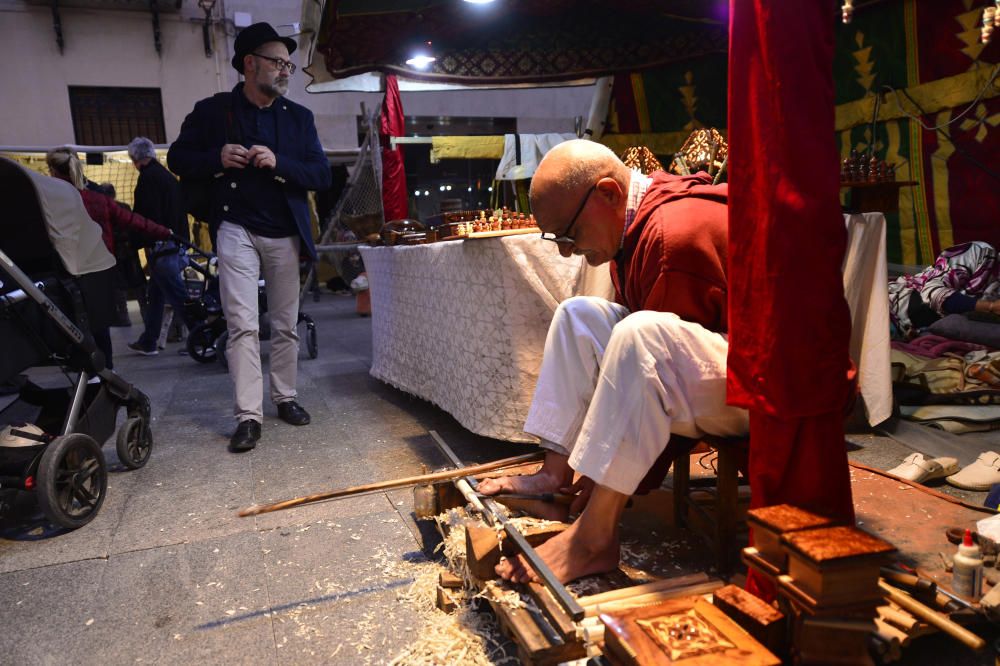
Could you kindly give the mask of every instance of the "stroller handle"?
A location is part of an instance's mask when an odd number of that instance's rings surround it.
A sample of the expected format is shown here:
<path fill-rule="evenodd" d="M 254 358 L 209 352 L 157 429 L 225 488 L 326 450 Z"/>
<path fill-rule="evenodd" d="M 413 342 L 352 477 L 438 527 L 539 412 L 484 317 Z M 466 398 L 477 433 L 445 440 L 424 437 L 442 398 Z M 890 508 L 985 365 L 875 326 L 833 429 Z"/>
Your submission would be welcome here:
<path fill-rule="evenodd" d="M 174 242 L 197 255 L 201 256 L 203 258 L 211 260 L 216 258 L 213 253 L 207 252 L 196 246 L 174 233 L 171 233 L 170 240 Z"/>

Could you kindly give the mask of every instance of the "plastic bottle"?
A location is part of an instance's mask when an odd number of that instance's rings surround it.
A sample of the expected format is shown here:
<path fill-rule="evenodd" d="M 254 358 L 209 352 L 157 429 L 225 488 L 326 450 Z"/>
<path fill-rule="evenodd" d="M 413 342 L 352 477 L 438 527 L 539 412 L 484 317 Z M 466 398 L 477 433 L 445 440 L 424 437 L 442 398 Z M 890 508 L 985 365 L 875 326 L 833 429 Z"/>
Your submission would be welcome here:
<path fill-rule="evenodd" d="M 973 543 L 971 531 L 966 528 L 963 540 L 953 558 L 953 575 L 952 586 L 955 593 L 975 600 L 979 599 L 982 592 L 983 560 L 979 547 Z"/>

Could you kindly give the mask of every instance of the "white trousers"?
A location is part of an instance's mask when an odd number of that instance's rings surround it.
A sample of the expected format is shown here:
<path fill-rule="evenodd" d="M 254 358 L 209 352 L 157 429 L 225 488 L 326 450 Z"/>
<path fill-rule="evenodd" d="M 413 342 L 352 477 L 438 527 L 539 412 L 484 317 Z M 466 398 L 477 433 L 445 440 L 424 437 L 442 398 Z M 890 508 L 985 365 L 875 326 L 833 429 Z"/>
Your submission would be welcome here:
<path fill-rule="evenodd" d="M 270 397 L 275 404 L 296 399 L 298 336 L 296 328 L 299 308 L 299 263 L 300 239 L 298 235 L 282 238 L 268 238 L 254 234 L 241 226 L 224 221 L 220 226 L 217 237 L 221 302 L 228 329 L 227 357 L 229 370 L 234 386 L 234 413 L 238 421 L 250 419 L 262 422 L 263 385 L 259 336 L 258 280 L 263 274 L 271 327 L 270 366 Z"/>
<path fill-rule="evenodd" d="M 568 299 L 558 307 L 548 332 L 539 378 L 524 430 L 543 439 L 543 446 L 568 455 L 572 469 L 617 492 L 631 495 L 667 444 L 671 433 L 694 438 L 705 435 L 734 436 L 748 432 L 748 412 L 725 404 L 728 338 L 670 313 L 643 311 L 630 314 L 627 308 L 600 298 L 583 296 Z"/>

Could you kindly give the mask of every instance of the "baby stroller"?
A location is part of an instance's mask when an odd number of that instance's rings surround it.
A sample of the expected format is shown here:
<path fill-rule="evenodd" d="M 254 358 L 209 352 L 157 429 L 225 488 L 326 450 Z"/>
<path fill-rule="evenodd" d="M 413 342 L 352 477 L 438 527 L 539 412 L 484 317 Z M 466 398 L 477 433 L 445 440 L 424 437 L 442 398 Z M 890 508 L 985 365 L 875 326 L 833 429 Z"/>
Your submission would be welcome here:
<path fill-rule="evenodd" d="M 226 349 L 228 338 L 226 322 L 223 315 L 219 293 L 219 279 L 217 269 L 217 257 L 190 244 L 181 242 L 189 249 L 188 267 L 202 275 L 203 280 L 199 295 L 186 304 L 188 319 L 201 322 L 192 327 L 187 336 L 187 352 L 195 361 L 208 364 L 217 361 L 227 368 Z M 311 316 L 300 311 L 298 315 L 298 325 L 305 325 L 305 346 L 309 359 L 315 359 L 318 355 L 318 345 L 316 325 Z M 270 323 L 268 318 L 265 282 L 259 279 L 258 287 L 259 338 L 264 341 L 270 340 Z"/>
<path fill-rule="evenodd" d="M 9 160 L 0 158 L 0 192 L 6 207 L 0 218 L 0 319 L 0 381 L 17 385 L 17 397 L 0 411 L 0 501 L 8 492 L 34 492 L 47 519 L 61 527 L 78 528 L 93 520 L 104 502 L 107 486 L 107 469 L 101 446 L 115 431 L 118 408 L 125 407 L 128 419 L 117 431 L 117 451 L 122 464 L 132 470 L 143 466 L 150 456 L 153 440 L 149 425 L 151 408 L 147 396 L 105 366 L 105 358 L 95 345 L 91 332 L 109 324 L 113 315 L 112 291 L 114 259 L 103 244 L 100 227 L 88 217 L 78 193 L 69 184 L 32 172 Z M 60 366 L 70 386 L 43 389 L 19 373 L 37 366 Z"/>

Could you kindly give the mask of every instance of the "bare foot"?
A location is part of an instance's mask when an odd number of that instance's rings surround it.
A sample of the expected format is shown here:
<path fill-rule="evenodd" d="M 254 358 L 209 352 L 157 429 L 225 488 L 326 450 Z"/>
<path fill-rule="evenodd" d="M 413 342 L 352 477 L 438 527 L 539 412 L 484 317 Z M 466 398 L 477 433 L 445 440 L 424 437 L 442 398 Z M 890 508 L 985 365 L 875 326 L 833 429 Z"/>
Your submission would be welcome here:
<path fill-rule="evenodd" d="M 578 520 L 566 530 L 536 548 L 535 551 L 552 571 L 560 582 L 565 583 L 589 575 L 606 572 L 617 568 L 620 558 L 620 549 L 617 531 L 613 531 L 604 542 L 582 536 Z M 501 578 L 517 583 L 522 583 L 540 580 L 521 555 L 508 559 L 502 559 L 494 569 Z"/>
<path fill-rule="evenodd" d="M 537 494 L 558 492 L 560 489 L 571 485 L 573 480 L 573 471 L 568 464 L 568 457 L 548 451 L 541 469 L 533 475 L 509 476 L 486 479 L 479 482 L 477 486 L 477 491 L 485 495 L 494 495 L 500 493 L 512 493 L 533 495 Z"/>

